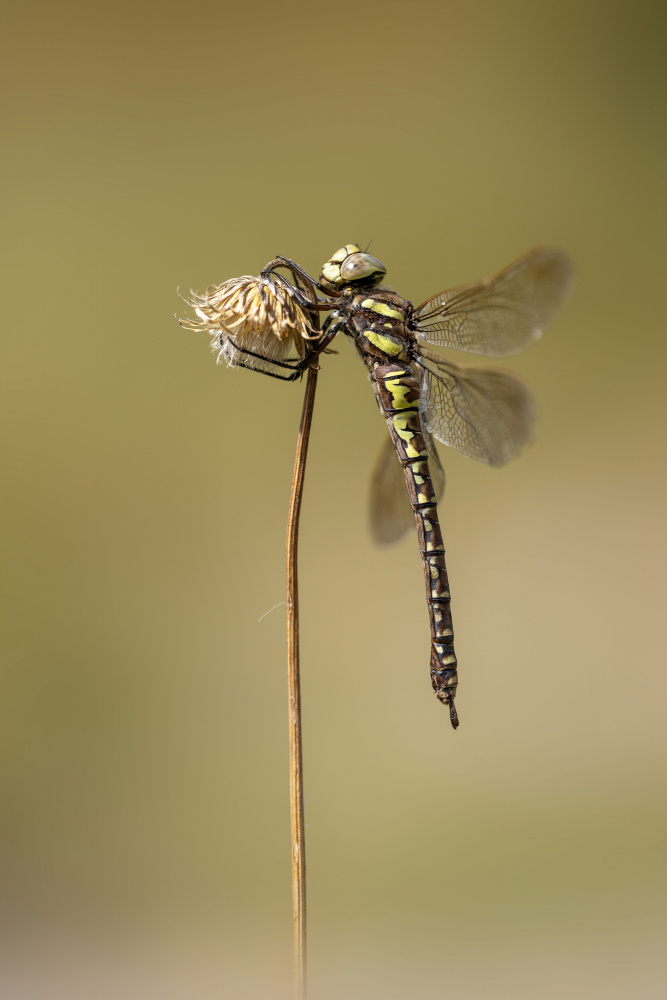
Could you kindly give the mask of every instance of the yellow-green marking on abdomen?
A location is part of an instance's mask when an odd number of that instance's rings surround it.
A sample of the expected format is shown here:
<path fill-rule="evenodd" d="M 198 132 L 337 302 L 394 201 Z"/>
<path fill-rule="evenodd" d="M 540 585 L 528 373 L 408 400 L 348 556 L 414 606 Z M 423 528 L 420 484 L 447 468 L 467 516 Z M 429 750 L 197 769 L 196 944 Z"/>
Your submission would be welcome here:
<path fill-rule="evenodd" d="M 406 457 L 411 458 L 416 458 L 426 456 L 427 454 L 426 450 L 419 451 L 413 446 L 412 442 L 415 437 L 415 432 L 406 426 L 409 419 L 409 414 L 405 413 L 398 413 L 393 416 L 392 420 L 394 428 L 398 436 L 405 444 Z"/>
<path fill-rule="evenodd" d="M 416 409 L 416 405 L 407 399 L 407 395 L 411 390 L 409 386 L 402 385 L 397 379 L 386 379 L 385 385 L 391 395 L 394 409 L 404 409 L 409 408 Z"/>

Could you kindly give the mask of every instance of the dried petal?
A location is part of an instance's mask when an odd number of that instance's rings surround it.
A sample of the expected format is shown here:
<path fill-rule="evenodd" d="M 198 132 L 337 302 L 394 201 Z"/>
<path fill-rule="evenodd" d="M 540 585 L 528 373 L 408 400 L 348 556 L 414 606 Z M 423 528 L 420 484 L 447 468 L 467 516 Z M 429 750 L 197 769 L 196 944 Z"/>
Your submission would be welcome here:
<path fill-rule="evenodd" d="M 307 341 L 318 338 L 321 334 L 313 329 L 308 317 L 297 300 L 295 289 L 285 282 L 264 277 L 244 276 L 228 281 L 217 287 L 211 287 L 201 294 L 192 292 L 186 302 L 194 309 L 195 317 L 184 317 L 178 321 L 187 329 L 212 333 L 211 347 L 232 366 L 244 358 L 240 351 L 247 350 L 275 362 L 305 357 Z"/>

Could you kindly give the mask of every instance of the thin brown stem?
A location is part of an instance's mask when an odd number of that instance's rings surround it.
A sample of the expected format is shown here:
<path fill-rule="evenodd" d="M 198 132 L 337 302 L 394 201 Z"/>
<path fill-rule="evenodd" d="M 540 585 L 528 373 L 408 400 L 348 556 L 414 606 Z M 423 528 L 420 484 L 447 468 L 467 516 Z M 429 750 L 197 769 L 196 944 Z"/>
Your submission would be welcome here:
<path fill-rule="evenodd" d="M 319 367 L 316 361 L 322 347 L 309 342 L 306 346 L 306 359 L 310 359 L 298 438 L 288 517 L 287 540 L 287 638 L 291 833 L 293 921 L 293 1000 L 306 1000 L 306 856 L 304 811 L 299 639 L 298 573 L 298 532 L 307 454 Z M 276 268 L 286 268 L 291 271 L 298 289 L 314 305 L 317 300 L 315 286 L 311 279 L 290 261 L 278 258 L 266 265 L 262 275 Z M 314 309 L 308 312 L 313 331 L 319 335 L 320 325 L 319 313 Z"/>
<path fill-rule="evenodd" d="M 315 364 L 309 368 L 298 438 L 288 520 L 287 543 L 287 641 L 289 720 L 291 831 L 292 839 L 293 954 L 294 1000 L 306 1000 L 306 857 L 303 788 L 299 639 L 298 580 L 297 572 L 298 530 L 308 444 L 312 418 L 318 370 Z"/>

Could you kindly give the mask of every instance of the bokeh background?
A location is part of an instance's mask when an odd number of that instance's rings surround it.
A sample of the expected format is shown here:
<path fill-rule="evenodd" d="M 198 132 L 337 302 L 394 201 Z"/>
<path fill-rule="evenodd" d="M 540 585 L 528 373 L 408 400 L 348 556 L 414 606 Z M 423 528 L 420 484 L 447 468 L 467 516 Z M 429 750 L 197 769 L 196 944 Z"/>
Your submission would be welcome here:
<path fill-rule="evenodd" d="M 666 81 L 664 3 L 569 0 L 303 4 L 135 3 L 14 4 L 5 15 L 3 158 L 3 643 L 1 695 L 3 995 L 12 998 L 285 998 L 290 995 L 291 927 L 284 620 L 283 601 L 285 517 L 303 387 L 216 366 L 206 338 L 179 329 L 177 293 L 257 271 L 278 252 L 293 257 L 312 273 L 343 243 L 359 240 L 386 263 L 393 288 L 413 300 L 493 272 L 535 244 L 556 244 L 571 252 L 579 275 L 575 297 L 542 342 L 510 365 L 530 383 L 541 407 L 537 438 L 517 463 L 496 472 L 443 449 L 449 484 L 442 509 L 461 669 L 460 729 L 455 735 L 429 687 L 427 619 L 416 543 L 378 552 L 368 540 L 366 498 L 369 470 L 385 433 L 364 370 L 347 341 L 322 366 L 303 513 L 301 555 L 303 685 L 309 874 L 311 994 L 314 1000 L 341 998 L 658 998 L 665 996 L 665 463 Z"/>

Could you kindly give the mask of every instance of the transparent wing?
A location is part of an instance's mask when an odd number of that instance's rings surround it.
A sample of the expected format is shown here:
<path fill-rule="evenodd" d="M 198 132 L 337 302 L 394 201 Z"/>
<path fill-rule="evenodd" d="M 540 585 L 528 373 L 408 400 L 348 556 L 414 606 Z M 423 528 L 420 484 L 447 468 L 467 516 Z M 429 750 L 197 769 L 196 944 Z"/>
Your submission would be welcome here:
<path fill-rule="evenodd" d="M 377 545 L 386 545 L 395 543 L 409 530 L 415 526 L 415 519 L 408 497 L 403 468 L 397 457 L 391 438 L 387 435 L 378 455 L 371 478 L 370 495 L 370 520 L 372 536 Z M 439 502 L 444 492 L 445 476 L 430 433 L 424 429 L 424 436 L 429 456 L 429 466 L 436 497 Z"/>
<path fill-rule="evenodd" d="M 429 457 L 428 456 L 429 468 L 437 504 L 439 503 L 444 493 L 445 485 L 445 474 L 435 444 L 433 437 L 429 430 L 424 426 L 422 426 L 422 431 Z"/>
<path fill-rule="evenodd" d="M 421 349 L 420 354 L 424 368 L 420 401 L 420 411 L 423 425 L 436 439 L 470 457 L 494 466 L 502 465 L 514 457 L 531 437 L 535 410 L 532 398 L 528 391 L 516 377 L 506 372 L 464 367 L 445 361 L 426 349 Z"/>
<path fill-rule="evenodd" d="M 503 357 L 518 353 L 542 335 L 543 330 L 561 308 L 571 291 L 573 283 L 573 268 L 570 258 L 562 251 L 551 248 L 539 248 L 531 251 L 492 278 L 443 292 L 426 301 L 416 311 L 417 330 L 424 340 L 433 344 L 491 357 Z"/>
<path fill-rule="evenodd" d="M 373 540 L 379 545 L 387 545 L 398 541 L 410 528 L 414 523 L 414 516 L 408 498 L 403 469 L 397 457 L 391 438 L 387 434 L 379 453 L 371 476 L 370 493 L 370 524 Z"/>

